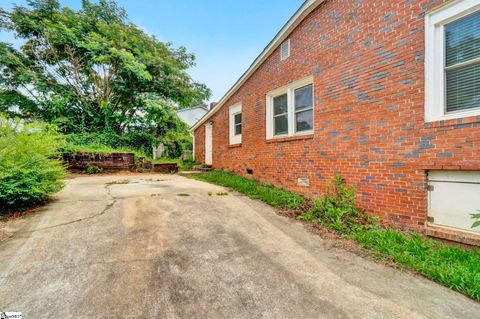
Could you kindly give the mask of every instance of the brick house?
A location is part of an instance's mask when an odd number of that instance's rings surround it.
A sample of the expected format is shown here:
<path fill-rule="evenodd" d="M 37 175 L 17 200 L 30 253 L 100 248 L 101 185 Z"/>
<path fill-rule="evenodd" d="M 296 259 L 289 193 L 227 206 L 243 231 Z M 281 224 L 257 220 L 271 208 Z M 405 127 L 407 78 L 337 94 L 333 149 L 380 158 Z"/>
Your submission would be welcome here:
<path fill-rule="evenodd" d="M 471 213 L 480 208 L 480 0 L 400 0 L 396 1 L 356 0 L 307 0 L 257 58 L 246 72 L 211 111 L 193 126 L 195 159 L 221 169 L 252 177 L 312 197 L 319 197 L 325 189 L 327 179 L 338 173 L 357 188 L 359 205 L 370 213 L 379 215 L 383 220 L 422 231 L 430 235 L 468 243 L 479 242 L 480 230 L 472 229 Z"/>

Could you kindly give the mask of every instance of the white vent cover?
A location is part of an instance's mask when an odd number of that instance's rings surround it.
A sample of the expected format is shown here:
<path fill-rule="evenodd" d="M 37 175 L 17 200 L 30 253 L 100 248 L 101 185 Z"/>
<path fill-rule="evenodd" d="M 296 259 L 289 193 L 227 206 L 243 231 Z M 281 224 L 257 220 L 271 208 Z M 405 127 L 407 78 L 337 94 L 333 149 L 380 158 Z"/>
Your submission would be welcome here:
<path fill-rule="evenodd" d="M 290 55 L 290 39 L 288 39 L 282 43 L 281 46 L 280 52 L 281 54 L 281 60 L 283 60 L 287 59 Z"/>

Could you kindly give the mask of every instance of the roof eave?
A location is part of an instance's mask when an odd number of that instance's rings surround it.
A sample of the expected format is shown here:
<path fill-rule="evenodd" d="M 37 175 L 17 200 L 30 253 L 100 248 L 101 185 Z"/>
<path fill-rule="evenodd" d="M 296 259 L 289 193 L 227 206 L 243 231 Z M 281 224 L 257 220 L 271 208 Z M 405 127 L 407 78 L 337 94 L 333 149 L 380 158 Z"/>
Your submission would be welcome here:
<path fill-rule="evenodd" d="M 325 0 L 306 0 L 302 5 L 288 21 L 254 61 L 247 70 L 227 92 L 213 109 L 212 109 L 199 120 L 189 131 L 193 132 L 218 111 L 230 98 L 250 77 L 258 68 L 276 49 L 304 19 L 309 14 L 319 5 Z"/>

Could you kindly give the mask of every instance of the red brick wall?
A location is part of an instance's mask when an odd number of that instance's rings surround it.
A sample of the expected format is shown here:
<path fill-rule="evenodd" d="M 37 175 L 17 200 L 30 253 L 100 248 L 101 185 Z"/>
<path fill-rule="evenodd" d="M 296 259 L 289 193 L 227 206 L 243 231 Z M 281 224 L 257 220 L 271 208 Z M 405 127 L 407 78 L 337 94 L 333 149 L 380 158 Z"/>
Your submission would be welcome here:
<path fill-rule="evenodd" d="M 309 15 L 291 34 L 291 57 L 281 63 L 278 48 L 213 117 L 213 162 L 215 168 L 229 170 L 246 176 L 246 168 L 253 168 L 255 178 L 314 197 L 320 195 L 325 187 L 325 181 L 338 172 L 350 183 L 357 187 L 360 206 L 393 222 L 417 228 L 423 226 L 427 216 L 426 169 L 480 169 L 480 117 L 424 124 L 424 13 L 444 1 L 420 0 L 379 1 L 373 0 L 327 0 Z M 313 136 L 303 139 L 288 139 L 280 141 L 266 141 L 266 92 L 310 75 L 314 75 L 315 113 L 315 130 Z M 229 148 L 228 107 L 238 102 L 243 104 L 243 134 L 241 147 Z M 195 131 L 195 151 L 198 162 L 204 160 L 204 126 Z M 299 187 L 296 180 L 300 177 L 310 178 L 310 187 Z"/>

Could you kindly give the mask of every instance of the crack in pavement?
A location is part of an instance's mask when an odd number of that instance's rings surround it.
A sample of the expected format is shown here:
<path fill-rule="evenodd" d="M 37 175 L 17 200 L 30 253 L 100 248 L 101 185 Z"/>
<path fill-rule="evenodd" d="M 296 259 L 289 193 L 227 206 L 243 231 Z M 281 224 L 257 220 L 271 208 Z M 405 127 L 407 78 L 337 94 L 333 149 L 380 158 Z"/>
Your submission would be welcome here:
<path fill-rule="evenodd" d="M 45 230 L 64 226 L 92 219 L 100 216 L 105 214 L 110 208 L 112 208 L 117 201 L 118 200 L 114 199 L 113 202 L 107 204 L 106 206 L 100 213 L 92 215 L 87 217 L 81 218 L 68 222 L 60 224 L 50 226 L 29 231 L 25 231 L 22 233 L 32 233 Z"/>

